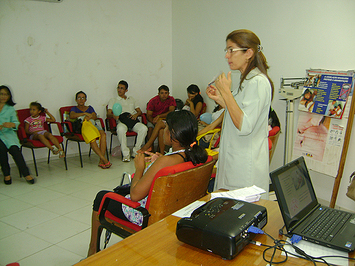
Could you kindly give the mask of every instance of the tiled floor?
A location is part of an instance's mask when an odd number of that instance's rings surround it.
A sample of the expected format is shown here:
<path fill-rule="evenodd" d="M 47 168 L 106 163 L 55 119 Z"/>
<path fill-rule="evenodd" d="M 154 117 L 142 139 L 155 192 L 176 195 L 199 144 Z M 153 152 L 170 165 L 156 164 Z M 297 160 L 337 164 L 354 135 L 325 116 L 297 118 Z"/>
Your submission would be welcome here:
<path fill-rule="evenodd" d="M 0 175 L 0 266 L 4 266 L 12 262 L 18 262 L 22 266 L 36 266 L 41 265 L 52 266 L 56 265 L 61 266 L 73 265 L 86 257 L 90 235 L 92 202 L 97 192 L 103 189 L 112 189 L 120 183 L 123 172 L 134 173 L 134 162 L 123 163 L 120 157 L 111 157 L 110 160 L 113 164 L 111 168 L 103 170 L 97 166 L 98 157 L 94 155 L 90 157 L 83 155 L 84 167 L 80 167 L 79 157 L 68 157 L 68 171 L 65 171 L 63 160 L 52 160 L 49 165 L 45 161 L 37 163 L 39 174 L 36 184 L 32 185 L 27 184 L 22 177 L 20 180 L 16 166 L 12 168 L 13 185 L 7 186 L 2 182 L 4 176 Z M 112 235 L 109 246 L 121 240 L 118 236 Z M 31 173 L 35 173 L 33 163 L 29 162 Z M 274 195 L 270 192 L 270 199 L 275 199 Z"/>
<path fill-rule="evenodd" d="M 18 262 L 22 266 L 43 265 L 50 266 L 55 265 L 62 266 L 75 264 L 86 256 L 90 235 L 92 202 L 97 192 L 103 189 L 112 189 L 119 184 L 123 172 L 133 173 L 134 169 L 134 162 L 123 163 L 119 157 L 113 157 L 109 159 L 113 164 L 111 168 L 103 170 L 97 166 L 98 160 L 97 155 L 84 155 L 84 168 L 80 167 L 79 157 L 68 157 L 68 171 L 65 171 L 63 160 L 52 160 L 49 165 L 45 162 L 38 162 L 39 174 L 36 184 L 32 185 L 27 184 L 22 177 L 20 180 L 16 167 L 12 167 L 12 175 L 13 181 L 12 185 L 7 186 L 2 182 L 4 176 L 0 175 L 0 266 L 13 262 Z M 116 236 L 112 236 L 110 245 L 122 240 Z M 35 173 L 32 162 L 28 163 L 31 173 Z"/>

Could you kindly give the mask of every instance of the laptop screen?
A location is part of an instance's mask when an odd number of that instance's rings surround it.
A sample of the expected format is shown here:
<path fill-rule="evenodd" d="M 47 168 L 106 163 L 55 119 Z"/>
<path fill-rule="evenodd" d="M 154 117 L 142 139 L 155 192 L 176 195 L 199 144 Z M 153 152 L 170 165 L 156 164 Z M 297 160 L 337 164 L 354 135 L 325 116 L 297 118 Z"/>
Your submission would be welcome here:
<path fill-rule="evenodd" d="M 270 175 L 275 191 L 275 192 L 280 208 L 280 209 L 288 232 L 318 204 L 306 165 L 303 157 L 299 157 L 299 158 L 285 165 L 270 173 Z"/>

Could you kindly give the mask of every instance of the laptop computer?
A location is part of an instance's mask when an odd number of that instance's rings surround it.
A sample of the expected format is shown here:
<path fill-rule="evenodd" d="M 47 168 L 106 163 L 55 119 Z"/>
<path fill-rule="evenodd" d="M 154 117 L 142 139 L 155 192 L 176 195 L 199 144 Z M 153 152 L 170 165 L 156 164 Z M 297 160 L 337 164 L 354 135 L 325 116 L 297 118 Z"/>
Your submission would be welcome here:
<path fill-rule="evenodd" d="M 288 235 L 295 234 L 301 236 L 305 240 L 328 247 L 334 248 L 340 250 L 350 252 L 355 249 L 355 213 L 351 213 L 326 207 L 318 203 L 305 161 L 303 157 L 299 158 L 271 172 L 270 175 L 277 199 L 280 209 L 287 231 Z"/>

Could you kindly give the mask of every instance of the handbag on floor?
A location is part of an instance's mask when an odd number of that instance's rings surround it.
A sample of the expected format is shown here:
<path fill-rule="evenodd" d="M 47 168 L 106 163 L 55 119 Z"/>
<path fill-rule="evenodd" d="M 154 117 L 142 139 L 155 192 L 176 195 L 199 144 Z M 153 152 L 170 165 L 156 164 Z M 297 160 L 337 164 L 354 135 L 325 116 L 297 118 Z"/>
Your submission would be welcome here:
<path fill-rule="evenodd" d="M 348 187 L 346 195 L 351 199 L 355 201 L 355 171 L 351 174 L 350 178 L 350 182 L 351 182 L 349 186 Z"/>

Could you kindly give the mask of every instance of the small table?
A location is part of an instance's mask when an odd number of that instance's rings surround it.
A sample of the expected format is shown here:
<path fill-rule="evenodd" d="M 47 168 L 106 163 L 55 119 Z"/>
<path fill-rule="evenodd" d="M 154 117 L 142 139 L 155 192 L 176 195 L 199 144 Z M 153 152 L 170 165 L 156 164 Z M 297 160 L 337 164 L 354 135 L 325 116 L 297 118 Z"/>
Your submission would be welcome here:
<path fill-rule="evenodd" d="M 123 265 L 224 265 L 258 265 L 263 266 L 267 265 L 263 258 L 264 247 L 248 244 L 233 260 L 224 260 L 219 256 L 183 243 L 178 240 L 175 233 L 176 225 L 181 218 L 171 215 L 164 219 L 123 240 L 104 250 L 76 264 L 77 266 L 92 265 L 98 266 Z M 267 207 L 268 220 L 267 225 L 262 229 L 267 233 L 275 238 L 282 239 L 286 239 L 278 234 L 279 229 L 283 226 L 283 220 L 276 201 L 260 200 L 257 204 Z M 293 266 L 306 265 L 313 265 L 313 263 L 305 260 L 292 257 L 289 257 L 286 263 L 281 265 Z M 273 241 L 265 235 L 257 235 L 253 240 L 269 245 L 274 245 Z M 285 258 L 280 251 L 277 251 L 273 261 L 280 261 Z M 207 195 L 200 200 L 208 201 L 211 196 Z M 266 258 L 270 260 L 271 250 Z M 348 254 L 353 258 L 354 252 Z"/>

